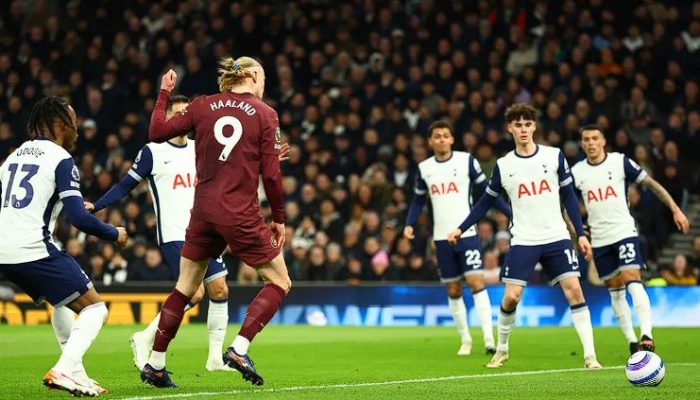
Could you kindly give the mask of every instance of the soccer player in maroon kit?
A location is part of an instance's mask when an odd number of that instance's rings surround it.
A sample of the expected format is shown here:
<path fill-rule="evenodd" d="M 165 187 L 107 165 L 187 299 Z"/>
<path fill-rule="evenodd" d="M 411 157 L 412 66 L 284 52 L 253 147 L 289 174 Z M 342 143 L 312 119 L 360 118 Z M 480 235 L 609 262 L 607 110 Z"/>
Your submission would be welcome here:
<path fill-rule="evenodd" d="M 176 73 L 170 69 L 162 78 L 161 89 L 151 117 L 149 140 L 160 143 L 194 130 L 196 155 L 197 183 L 194 203 L 182 253 L 179 278 L 173 291 L 163 304 L 161 317 L 149 362 L 141 372 L 141 380 L 157 387 L 175 387 L 165 367 L 165 353 L 170 342 L 175 336 L 183 318 L 184 309 L 202 282 L 210 258 L 219 256 L 227 245 L 236 256 L 259 271 L 265 285 L 248 307 L 246 316 L 238 335 L 223 356 L 224 363 L 241 372 L 244 379 L 261 386 L 264 380 L 257 372 L 247 354 L 249 344 L 272 318 L 291 287 L 291 283 L 281 250 L 285 239 L 285 212 L 278 155 L 281 146 L 277 113 L 262 101 L 266 74 L 258 62 L 248 56 L 236 59 L 226 58 L 220 62 L 218 83 L 221 93 L 215 95 L 198 97 L 179 115 L 166 121 L 165 112 L 167 101 L 175 85 Z M 273 223 L 267 227 L 261 214 L 257 193 L 260 172 L 273 217 Z"/>

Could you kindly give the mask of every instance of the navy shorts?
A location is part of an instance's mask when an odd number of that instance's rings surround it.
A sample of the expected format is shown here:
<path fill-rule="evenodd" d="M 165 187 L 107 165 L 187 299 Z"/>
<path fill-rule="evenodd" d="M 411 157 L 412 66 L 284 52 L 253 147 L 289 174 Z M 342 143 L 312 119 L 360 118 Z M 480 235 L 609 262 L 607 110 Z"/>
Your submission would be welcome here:
<path fill-rule="evenodd" d="M 179 276 L 179 272 L 181 251 L 185 241 L 173 241 L 171 242 L 163 243 L 160 247 L 163 255 L 167 263 L 171 270 L 172 279 L 177 280 Z M 223 262 L 222 255 L 215 259 L 210 259 L 208 267 L 204 277 L 204 283 L 208 283 L 217 278 L 228 275 L 228 272 Z"/>
<path fill-rule="evenodd" d="M 641 253 L 641 249 L 640 242 L 638 237 L 630 237 L 609 245 L 595 248 L 593 250 L 596 268 L 601 279 L 605 281 L 609 280 L 617 276 L 622 270 L 637 269 L 645 268 L 645 263 Z"/>
<path fill-rule="evenodd" d="M 512 245 L 506 257 L 505 265 L 500 269 L 500 278 L 502 282 L 525 286 L 530 275 L 533 271 L 537 263 L 540 262 L 551 284 L 556 284 L 562 279 L 571 276 L 575 276 L 580 277 L 578 260 L 571 241 L 569 240 L 563 240 L 555 242 L 541 245 L 526 246 L 524 245 Z"/>
<path fill-rule="evenodd" d="M 93 284 L 77 262 L 72 257 L 61 251 L 54 251 L 50 256 L 40 260 L 16 264 L 0 264 L 0 270 L 5 277 L 17 285 L 25 292 L 38 304 L 45 300 L 55 307 L 67 305 L 92 288 Z"/>
<path fill-rule="evenodd" d="M 456 245 L 452 246 L 445 240 L 435 241 L 437 261 L 440 275 L 440 279 L 442 283 L 455 282 L 460 280 L 467 275 L 477 273 L 483 273 L 482 264 L 482 247 L 477 235 L 468 237 L 460 238 Z"/>

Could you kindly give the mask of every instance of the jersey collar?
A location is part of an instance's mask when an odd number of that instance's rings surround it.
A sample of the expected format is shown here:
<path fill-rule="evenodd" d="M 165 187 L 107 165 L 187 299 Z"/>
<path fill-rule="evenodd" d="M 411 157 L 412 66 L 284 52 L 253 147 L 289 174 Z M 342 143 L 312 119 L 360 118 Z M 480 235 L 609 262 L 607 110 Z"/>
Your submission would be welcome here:
<path fill-rule="evenodd" d="M 522 158 L 525 159 L 530 158 L 534 156 L 538 153 L 540 147 L 537 143 L 536 146 L 536 150 L 530 155 L 526 156 L 520 155 L 517 153 L 517 149 L 513 150 L 514 153 L 516 157 Z"/>
<path fill-rule="evenodd" d="M 454 154 L 454 151 L 451 151 L 450 154 L 449 158 L 446 159 L 441 161 L 437 159 L 437 156 L 435 156 L 435 161 L 438 163 L 444 163 L 450 161 Z"/>
<path fill-rule="evenodd" d="M 605 156 L 603 160 L 598 163 L 591 163 L 586 157 L 586 161 L 588 165 L 593 166 L 595 166 L 593 167 L 601 165 L 607 160 L 608 156 L 608 154 L 609 153 L 605 152 Z"/>

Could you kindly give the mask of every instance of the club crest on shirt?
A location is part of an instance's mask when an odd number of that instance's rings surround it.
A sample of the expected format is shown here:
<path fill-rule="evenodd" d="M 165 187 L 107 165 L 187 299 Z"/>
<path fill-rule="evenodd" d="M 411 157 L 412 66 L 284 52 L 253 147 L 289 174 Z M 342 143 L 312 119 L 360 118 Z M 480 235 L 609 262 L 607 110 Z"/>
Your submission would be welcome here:
<path fill-rule="evenodd" d="M 276 128 L 275 139 L 277 143 L 280 143 L 282 139 L 281 133 L 281 130 L 279 126 Z"/>
<path fill-rule="evenodd" d="M 72 180 L 79 181 L 80 179 L 80 173 L 78 167 L 74 165 L 71 170 L 71 177 L 74 179 Z"/>
<path fill-rule="evenodd" d="M 275 237 L 271 237 L 270 239 L 270 243 L 272 246 L 272 247 L 276 248 L 278 247 L 278 243 Z"/>

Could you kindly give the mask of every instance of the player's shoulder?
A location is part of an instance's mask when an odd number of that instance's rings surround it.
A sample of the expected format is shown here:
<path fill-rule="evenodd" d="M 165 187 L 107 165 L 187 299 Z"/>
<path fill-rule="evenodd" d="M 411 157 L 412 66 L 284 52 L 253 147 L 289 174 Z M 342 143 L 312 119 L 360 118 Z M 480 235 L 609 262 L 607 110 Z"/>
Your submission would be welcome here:
<path fill-rule="evenodd" d="M 560 148 L 546 145 L 538 145 L 538 153 L 542 156 L 549 156 L 556 155 L 557 157 L 561 154 L 563 154 Z"/>
<path fill-rule="evenodd" d="M 461 151 L 453 151 L 453 158 L 458 161 L 464 160 L 468 160 L 472 158 L 471 154 L 469 152 Z"/>
<path fill-rule="evenodd" d="M 574 163 L 571 167 L 571 172 L 575 174 L 578 171 L 582 171 L 588 167 L 586 166 L 590 166 L 585 158 L 583 159 L 578 161 Z"/>
<path fill-rule="evenodd" d="M 428 168 L 437 164 L 435 156 L 434 155 L 429 157 L 418 163 L 418 167 L 422 169 Z"/>
<path fill-rule="evenodd" d="M 46 138 L 39 138 L 32 140 L 28 140 L 21 144 L 14 153 L 18 156 L 27 155 L 34 155 L 37 163 L 52 164 L 57 164 L 63 160 L 72 158 L 71 154 L 61 146 Z"/>
<path fill-rule="evenodd" d="M 622 153 L 616 152 L 608 152 L 607 154 L 608 160 L 613 160 L 617 161 L 617 160 L 621 161 L 625 159 L 626 157 L 626 155 Z"/>

